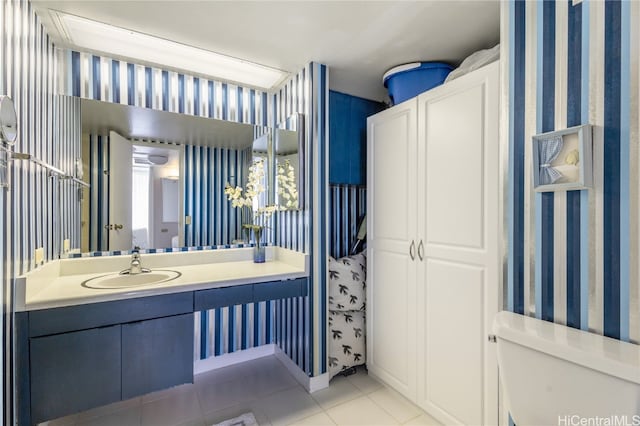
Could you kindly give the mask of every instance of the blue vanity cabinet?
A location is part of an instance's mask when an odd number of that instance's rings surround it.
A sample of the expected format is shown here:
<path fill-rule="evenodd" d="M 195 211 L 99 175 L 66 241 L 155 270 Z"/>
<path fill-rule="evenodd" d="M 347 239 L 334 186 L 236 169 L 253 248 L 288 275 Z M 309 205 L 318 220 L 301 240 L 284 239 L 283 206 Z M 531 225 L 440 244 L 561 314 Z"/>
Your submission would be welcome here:
<path fill-rule="evenodd" d="M 23 312 L 16 314 L 16 353 L 18 425 L 31 425 L 129 398 L 193 381 L 194 341 L 193 292 L 178 293 Z"/>
<path fill-rule="evenodd" d="M 194 315 L 192 313 L 125 324 L 122 325 L 122 400 L 178 385 L 192 382 L 194 357 L 193 349 L 194 337 Z"/>
<path fill-rule="evenodd" d="M 33 423 L 37 423 L 121 400 L 121 331 L 119 325 L 34 338 L 30 339 L 31 379 L 31 417 Z"/>
<path fill-rule="evenodd" d="M 103 405 L 183 384 L 193 382 L 194 354 L 194 312 L 247 303 L 304 296 L 308 294 L 308 278 L 287 279 L 170 294 L 94 303 L 16 313 L 16 327 L 17 417 L 19 425 L 32 425 Z"/>

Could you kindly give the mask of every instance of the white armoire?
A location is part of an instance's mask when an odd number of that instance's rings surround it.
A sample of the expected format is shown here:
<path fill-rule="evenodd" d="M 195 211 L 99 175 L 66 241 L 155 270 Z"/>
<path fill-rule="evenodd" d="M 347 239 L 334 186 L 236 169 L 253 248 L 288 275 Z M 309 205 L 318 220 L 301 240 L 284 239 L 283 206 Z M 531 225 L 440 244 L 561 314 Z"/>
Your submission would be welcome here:
<path fill-rule="evenodd" d="M 398 391 L 444 424 L 498 425 L 498 375 L 494 344 L 489 341 L 493 317 L 498 310 L 499 300 L 501 230 L 500 226 L 499 91 L 499 63 L 495 62 L 368 118 L 367 225 L 368 252 L 367 313 L 367 365 L 370 373 Z"/>

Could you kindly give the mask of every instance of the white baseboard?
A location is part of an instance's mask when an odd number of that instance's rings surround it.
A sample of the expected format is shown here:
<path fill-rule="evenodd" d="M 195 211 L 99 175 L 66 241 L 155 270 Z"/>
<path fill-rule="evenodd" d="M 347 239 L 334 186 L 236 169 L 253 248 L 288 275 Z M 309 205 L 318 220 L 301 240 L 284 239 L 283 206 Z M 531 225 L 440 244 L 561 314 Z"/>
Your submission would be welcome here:
<path fill-rule="evenodd" d="M 329 386 L 329 374 L 327 373 L 320 375 L 321 376 L 310 377 L 292 360 L 277 346 L 275 346 L 275 355 L 301 385 L 310 393 L 316 392 Z"/>
<path fill-rule="evenodd" d="M 269 344 L 248 349 L 195 361 L 194 366 L 194 375 L 200 374 L 217 369 L 244 362 L 267 356 L 275 355 L 276 357 L 303 387 L 310 393 L 316 392 L 329 386 L 329 374 L 327 373 L 314 377 L 310 377 L 275 344 Z"/>
<path fill-rule="evenodd" d="M 325 373 L 318 376 L 313 377 L 309 377 L 309 387 L 306 389 L 310 392 L 308 393 L 312 393 L 329 387 L 329 382 L 330 380 L 329 373 Z"/>
<path fill-rule="evenodd" d="M 194 375 L 240 363 L 267 356 L 274 355 L 276 348 L 276 344 L 268 344 L 218 356 L 214 356 L 203 360 L 197 360 L 194 364 Z"/>

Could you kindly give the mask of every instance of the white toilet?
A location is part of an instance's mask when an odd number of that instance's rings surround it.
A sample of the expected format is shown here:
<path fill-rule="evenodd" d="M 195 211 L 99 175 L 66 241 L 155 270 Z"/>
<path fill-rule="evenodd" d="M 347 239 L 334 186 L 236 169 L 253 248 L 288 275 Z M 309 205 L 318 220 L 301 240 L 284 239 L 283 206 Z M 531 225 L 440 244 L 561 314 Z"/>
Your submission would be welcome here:
<path fill-rule="evenodd" d="M 615 424 L 640 424 L 640 346 L 510 312 L 503 311 L 497 314 L 494 320 L 494 332 L 497 338 L 497 355 L 501 381 L 504 391 L 506 405 L 516 426 L 536 425 Z M 623 423 L 579 423 L 583 418 L 585 422 L 597 418 L 619 419 Z"/>

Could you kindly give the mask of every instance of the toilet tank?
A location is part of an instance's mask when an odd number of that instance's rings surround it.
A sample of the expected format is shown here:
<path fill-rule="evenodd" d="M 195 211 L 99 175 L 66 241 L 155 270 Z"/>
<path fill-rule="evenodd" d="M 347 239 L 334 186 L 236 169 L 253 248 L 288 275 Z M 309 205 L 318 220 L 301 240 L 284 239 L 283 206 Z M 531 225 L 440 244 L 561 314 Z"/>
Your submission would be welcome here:
<path fill-rule="evenodd" d="M 640 346 L 522 315 L 504 311 L 497 314 L 494 320 L 494 332 L 497 338 L 497 355 L 501 382 L 504 392 L 506 405 L 516 425 L 551 425 L 568 426 L 584 424 L 607 424 L 640 425 Z"/>

